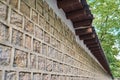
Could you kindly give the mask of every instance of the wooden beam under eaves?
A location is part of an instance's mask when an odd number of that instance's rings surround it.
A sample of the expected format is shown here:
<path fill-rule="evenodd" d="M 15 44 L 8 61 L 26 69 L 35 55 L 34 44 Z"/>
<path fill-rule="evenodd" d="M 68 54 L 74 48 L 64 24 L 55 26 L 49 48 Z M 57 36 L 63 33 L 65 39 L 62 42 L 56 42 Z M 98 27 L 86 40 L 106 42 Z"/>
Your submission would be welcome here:
<path fill-rule="evenodd" d="M 84 17 L 87 17 L 85 16 L 86 14 L 86 13 L 84 9 L 79 9 L 81 10 L 70 11 L 72 12 L 66 13 L 66 17 L 69 19 L 73 19 L 79 17 L 79 18 Z"/>
<path fill-rule="evenodd" d="M 90 20 L 81 21 L 73 22 L 74 28 L 83 27 L 88 26 L 86 27 L 91 26 L 92 22 L 91 18 Z"/>
<path fill-rule="evenodd" d="M 92 39 L 95 38 L 95 34 L 91 33 L 92 34 L 81 35 L 78 37 L 82 40 Z"/>
<path fill-rule="evenodd" d="M 75 30 L 76 35 L 83 35 L 93 33 L 93 28 L 91 27 L 88 28 L 76 29 Z"/>
<path fill-rule="evenodd" d="M 91 44 L 98 43 L 98 40 L 95 38 L 92 39 L 84 40 L 84 44 Z"/>
<path fill-rule="evenodd" d="M 82 9 L 83 7 L 82 3 L 78 0 L 57 0 L 57 2 L 58 8 L 62 8 L 64 10 L 62 11 L 69 12 L 75 10 Z"/>

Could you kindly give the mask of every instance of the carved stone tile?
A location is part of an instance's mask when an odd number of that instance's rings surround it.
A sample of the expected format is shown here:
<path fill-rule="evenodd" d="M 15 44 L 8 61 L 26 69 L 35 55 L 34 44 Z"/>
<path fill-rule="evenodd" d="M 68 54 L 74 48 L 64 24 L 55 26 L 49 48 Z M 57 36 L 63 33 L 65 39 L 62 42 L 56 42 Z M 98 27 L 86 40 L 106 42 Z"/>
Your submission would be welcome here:
<path fill-rule="evenodd" d="M 18 8 L 18 0 L 10 0 L 10 5 L 11 5 L 16 8 Z"/>
<path fill-rule="evenodd" d="M 36 69 L 36 55 L 31 54 L 30 57 L 30 68 Z"/>
<path fill-rule="evenodd" d="M 1 65 L 6 66 L 10 64 L 11 55 L 13 53 L 11 52 L 11 48 L 6 46 L 0 45 L 0 66 L 3 66 Z"/>
<path fill-rule="evenodd" d="M 46 43 L 50 43 L 50 35 L 49 34 L 45 32 L 44 35 L 44 40 Z"/>
<path fill-rule="evenodd" d="M 5 26 L 4 24 L 0 23 L 0 41 L 8 41 L 9 37 L 9 27 Z"/>
<path fill-rule="evenodd" d="M 45 65 L 46 67 L 45 63 L 46 64 L 45 58 L 41 57 L 38 57 L 38 68 L 41 70 L 45 70 Z"/>
<path fill-rule="evenodd" d="M 36 26 L 35 27 L 35 37 L 39 38 L 39 39 L 43 40 L 43 33 L 44 33 L 42 29 L 40 27 Z"/>
<path fill-rule="evenodd" d="M 54 61 L 53 64 L 53 70 L 54 72 L 58 72 L 59 70 L 59 64 L 58 63 Z"/>
<path fill-rule="evenodd" d="M 29 73 L 24 72 L 20 72 L 19 75 L 19 80 L 31 80 L 31 74 Z"/>
<path fill-rule="evenodd" d="M 43 3 L 43 0 L 37 0 L 36 7 L 38 11 L 42 14 L 43 10 L 43 5 L 42 7 Z"/>
<path fill-rule="evenodd" d="M 56 75 L 51 75 L 51 80 L 58 80 Z"/>
<path fill-rule="evenodd" d="M 52 58 L 55 58 L 55 49 L 51 47 L 48 47 L 48 56 Z"/>
<path fill-rule="evenodd" d="M 42 80 L 42 78 L 41 74 L 37 73 L 33 73 L 33 80 Z"/>
<path fill-rule="evenodd" d="M 7 6 L 0 2 L 0 20 L 6 20 L 7 19 L 8 7 Z"/>
<path fill-rule="evenodd" d="M 23 46 L 23 33 L 15 29 L 13 29 L 12 32 L 12 43 L 19 46 Z"/>
<path fill-rule="evenodd" d="M 37 0 L 24 0 L 25 2 L 29 4 L 29 6 L 33 7 L 34 9 L 35 7 L 35 1 Z"/>
<path fill-rule="evenodd" d="M 53 61 L 48 59 L 46 61 L 46 70 L 51 72 L 53 69 Z"/>
<path fill-rule="evenodd" d="M 34 26 L 32 22 L 27 19 L 25 19 L 25 23 L 24 27 L 25 31 L 29 32 L 31 34 L 35 33 L 34 32 Z"/>
<path fill-rule="evenodd" d="M 41 27 L 45 27 L 46 26 L 46 22 L 44 18 L 41 16 L 39 16 L 39 24 Z"/>
<path fill-rule="evenodd" d="M 25 0 L 21 0 L 20 9 L 21 12 L 28 17 L 30 17 L 30 7 L 23 1 Z"/>
<path fill-rule="evenodd" d="M 37 23 L 38 23 L 38 13 L 33 10 L 32 13 L 32 20 Z"/>
<path fill-rule="evenodd" d="M 28 66 L 28 54 L 26 52 L 19 50 L 16 49 L 15 52 L 14 63 L 14 67 L 20 67 L 24 68 Z"/>
<path fill-rule="evenodd" d="M 46 25 L 44 27 L 47 32 L 50 32 L 51 28 L 50 24 L 47 22 L 46 21 Z"/>
<path fill-rule="evenodd" d="M 52 46 L 54 46 L 55 48 L 56 42 L 55 43 L 56 39 L 53 37 L 51 37 L 51 42 L 50 42 Z"/>
<path fill-rule="evenodd" d="M 23 20 L 21 15 L 14 11 L 12 11 L 11 14 L 11 19 L 10 23 L 16 26 L 17 27 L 18 27 L 22 28 L 22 24 Z"/>
<path fill-rule="evenodd" d="M 63 64 L 60 64 L 59 67 L 60 73 L 63 73 L 64 68 Z"/>
<path fill-rule="evenodd" d="M 41 53 L 41 42 L 37 40 L 34 39 L 33 42 L 33 51 L 38 52 L 36 53 Z"/>
<path fill-rule="evenodd" d="M 25 48 L 30 49 L 31 49 L 31 37 L 27 35 L 25 35 Z"/>
<path fill-rule="evenodd" d="M 48 51 L 47 46 L 46 44 L 42 44 L 42 53 L 43 55 L 47 55 L 47 51 L 48 53 L 47 49 Z"/>
<path fill-rule="evenodd" d="M 12 71 L 6 71 L 5 74 L 5 80 L 17 80 L 16 77 L 16 72 Z"/>
<path fill-rule="evenodd" d="M 48 74 L 43 74 L 43 79 L 41 80 L 51 80 L 51 76 Z"/>

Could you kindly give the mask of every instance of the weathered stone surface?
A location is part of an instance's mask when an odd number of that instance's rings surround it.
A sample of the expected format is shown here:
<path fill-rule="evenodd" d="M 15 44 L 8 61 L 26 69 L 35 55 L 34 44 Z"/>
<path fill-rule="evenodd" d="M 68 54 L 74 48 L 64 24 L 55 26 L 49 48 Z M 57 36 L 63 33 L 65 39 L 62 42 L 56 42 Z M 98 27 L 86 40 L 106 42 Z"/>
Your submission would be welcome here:
<path fill-rule="evenodd" d="M 25 35 L 25 48 L 30 49 L 31 49 L 31 37 L 27 35 Z"/>
<path fill-rule="evenodd" d="M 37 60 L 36 59 L 36 55 L 31 54 L 30 57 L 30 68 L 36 69 L 36 64 Z"/>
<path fill-rule="evenodd" d="M 24 72 L 20 72 L 19 75 L 19 80 L 31 80 L 31 74 L 29 73 Z"/>
<path fill-rule="evenodd" d="M 18 0 L 10 0 L 10 5 L 11 5 L 16 8 L 18 8 Z"/>
<path fill-rule="evenodd" d="M 17 72 L 11 71 L 6 71 L 5 74 L 5 80 L 17 80 L 16 73 Z"/>
<path fill-rule="evenodd" d="M 7 19 L 8 7 L 4 4 L 0 2 L 0 20 L 4 20 L 3 21 Z"/>
<path fill-rule="evenodd" d="M 38 69 L 43 70 L 45 70 L 45 65 L 46 67 L 45 63 L 46 65 L 45 61 L 46 63 L 45 58 L 41 57 L 38 57 Z"/>
<path fill-rule="evenodd" d="M 9 28 L 5 25 L 1 23 L 0 24 L 0 41 L 8 41 L 9 37 Z"/>
<path fill-rule="evenodd" d="M 58 80 L 56 75 L 52 75 L 51 78 L 51 80 Z"/>
<path fill-rule="evenodd" d="M 43 40 L 43 34 L 44 32 L 43 31 L 40 27 L 36 26 L 35 27 L 35 36 L 40 39 Z"/>
<path fill-rule="evenodd" d="M 31 34 L 35 33 L 34 32 L 34 26 L 32 22 L 27 19 L 25 19 L 25 22 L 24 27 L 25 31 L 29 32 Z"/>
<path fill-rule="evenodd" d="M 54 72 L 58 72 L 59 70 L 59 64 L 58 63 L 54 61 L 53 64 L 53 70 Z"/>
<path fill-rule="evenodd" d="M 46 70 L 51 72 L 53 69 L 53 61 L 48 59 L 46 61 Z"/>
<path fill-rule="evenodd" d="M 23 19 L 21 15 L 14 11 L 11 11 L 11 18 L 10 23 L 16 26 L 17 27 L 21 27 L 22 28 Z"/>
<path fill-rule="evenodd" d="M 11 55 L 12 51 L 11 53 L 11 48 L 6 46 L 0 45 L 0 66 L 8 66 L 10 63 Z"/>
<path fill-rule="evenodd" d="M 50 24 L 46 22 L 46 23 L 45 27 L 44 27 L 47 32 L 50 32 L 51 28 Z"/>
<path fill-rule="evenodd" d="M 46 44 L 42 44 L 42 53 L 43 55 L 47 55 L 47 50 L 48 52 L 47 45 Z"/>
<path fill-rule="evenodd" d="M 44 35 L 44 40 L 46 43 L 50 43 L 50 35 L 49 34 L 45 32 Z"/>
<path fill-rule="evenodd" d="M 24 68 L 28 66 L 28 54 L 26 52 L 19 50 L 15 50 L 14 65 L 14 67 L 20 67 Z"/>
<path fill-rule="evenodd" d="M 42 80 L 42 78 L 41 74 L 37 73 L 33 73 L 33 80 Z"/>
<path fill-rule="evenodd" d="M 33 42 L 33 51 L 38 52 L 36 53 L 41 53 L 41 42 L 34 39 Z"/>
<path fill-rule="evenodd" d="M 21 0 L 20 7 L 20 11 L 25 15 L 28 17 L 30 17 L 30 7 L 23 1 L 25 0 Z"/>
<path fill-rule="evenodd" d="M 37 2 L 36 7 L 38 12 L 39 11 L 42 15 L 43 9 L 43 5 L 42 7 L 43 3 L 43 0 L 36 0 Z"/>
<path fill-rule="evenodd" d="M 41 27 L 45 27 L 46 25 L 45 19 L 41 16 L 39 16 L 39 24 Z"/>
<path fill-rule="evenodd" d="M 48 74 L 43 74 L 43 80 L 51 80 L 51 76 Z"/>
<path fill-rule="evenodd" d="M 55 49 L 51 47 L 48 47 L 48 56 L 55 59 L 56 58 Z"/>
<path fill-rule="evenodd" d="M 38 13 L 36 11 L 32 10 L 32 20 L 37 23 L 38 23 Z"/>
<path fill-rule="evenodd" d="M 23 46 L 23 33 L 22 33 L 19 31 L 15 29 L 13 29 L 12 32 L 13 32 L 12 35 L 12 43 L 19 46 Z"/>
<path fill-rule="evenodd" d="M 36 0 L 23 0 L 28 4 L 30 5 L 28 6 L 35 8 L 35 6 Z"/>

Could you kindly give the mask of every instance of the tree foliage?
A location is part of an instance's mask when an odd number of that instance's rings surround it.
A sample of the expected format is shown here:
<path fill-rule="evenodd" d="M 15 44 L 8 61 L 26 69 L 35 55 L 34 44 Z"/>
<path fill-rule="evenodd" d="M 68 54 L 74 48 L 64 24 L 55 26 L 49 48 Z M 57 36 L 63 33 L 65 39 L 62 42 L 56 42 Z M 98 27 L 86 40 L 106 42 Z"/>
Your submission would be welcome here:
<path fill-rule="evenodd" d="M 116 59 L 116 56 L 119 54 L 120 50 L 120 0 L 88 0 L 88 2 L 90 6 L 90 8 L 95 18 L 93 22 L 93 24 L 95 27 L 102 46 L 104 50 L 104 52 L 107 58 L 110 65 L 110 67 L 114 77 L 120 77 L 120 60 Z"/>

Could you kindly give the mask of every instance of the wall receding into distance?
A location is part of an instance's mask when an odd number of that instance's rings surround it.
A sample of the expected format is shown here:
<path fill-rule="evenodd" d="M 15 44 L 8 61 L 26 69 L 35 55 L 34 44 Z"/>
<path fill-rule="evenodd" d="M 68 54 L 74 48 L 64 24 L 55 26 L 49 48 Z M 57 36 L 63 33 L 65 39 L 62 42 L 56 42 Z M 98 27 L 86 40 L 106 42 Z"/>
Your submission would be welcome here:
<path fill-rule="evenodd" d="M 99 64 L 83 49 L 80 46 L 76 40 L 74 33 L 74 30 L 72 30 L 72 22 L 64 18 L 62 19 L 55 13 L 60 14 L 66 16 L 62 13 L 62 10 L 56 12 L 56 10 L 52 10 L 55 8 L 50 8 L 49 5 L 54 3 L 54 5 L 57 5 L 56 0 L 52 0 L 48 2 L 40 0 L 0 0 L 0 80 L 111 80 L 111 78 L 106 71 L 101 68 Z"/>

